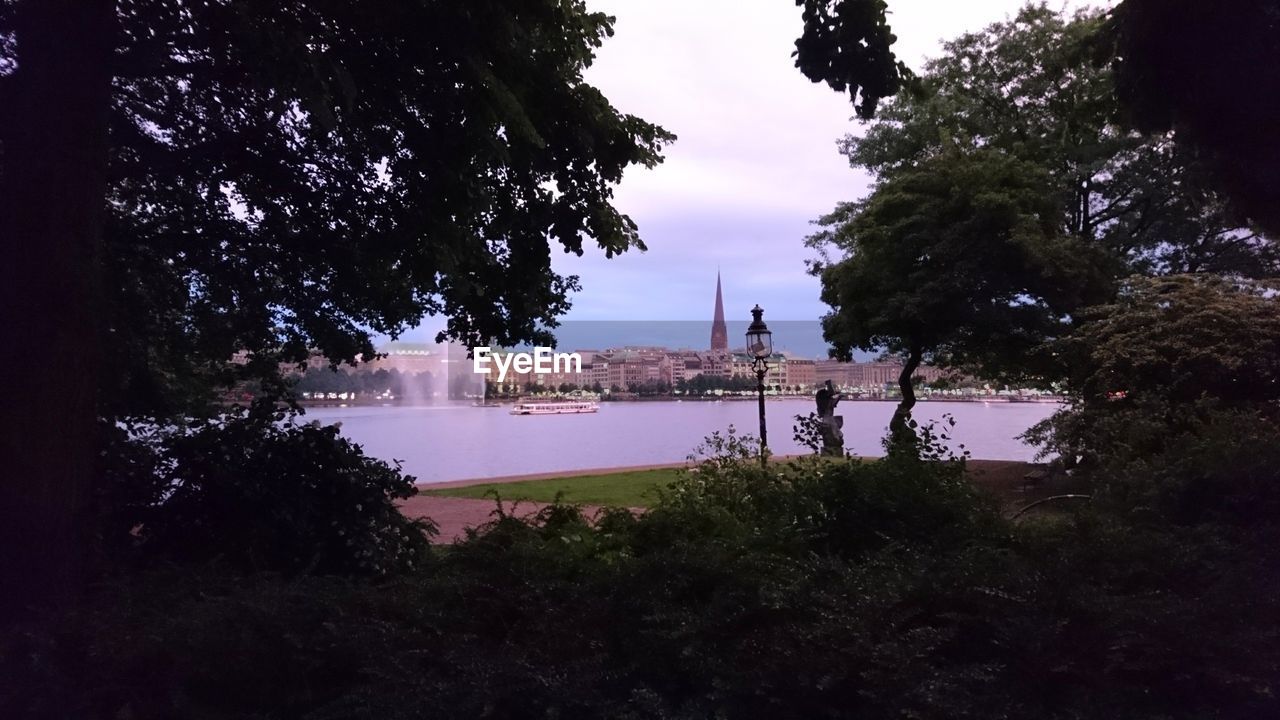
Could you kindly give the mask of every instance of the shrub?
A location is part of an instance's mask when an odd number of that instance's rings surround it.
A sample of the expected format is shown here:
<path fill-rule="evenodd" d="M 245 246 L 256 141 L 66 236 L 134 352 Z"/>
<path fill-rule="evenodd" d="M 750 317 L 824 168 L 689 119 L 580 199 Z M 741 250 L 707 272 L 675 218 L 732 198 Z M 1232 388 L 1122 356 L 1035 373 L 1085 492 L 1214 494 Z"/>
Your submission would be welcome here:
<path fill-rule="evenodd" d="M 657 543 L 712 536 L 728 541 L 751 543 L 778 551 L 831 553 L 850 556 L 890 544 L 931 545 L 949 542 L 948 538 L 999 524 L 994 505 L 984 502 L 964 479 L 964 462 L 934 461 L 945 441 L 930 426 L 921 432 L 920 454 L 893 455 L 878 461 L 809 457 L 763 467 L 754 459 L 754 438 L 730 434 L 710 436 L 701 451 L 702 459 L 693 470 L 661 492 L 659 503 L 648 512 L 642 532 L 665 533 Z"/>
<path fill-rule="evenodd" d="M 1215 277 L 1130 278 L 1116 302 L 1081 312 L 1077 329 L 1053 347 L 1070 368 L 1071 404 L 1025 435 L 1091 483 L 1099 499 L 1123 510 L 1145 510 L 1178 522 L 1243 521 L 1274 515 L 1280 504 L 1280 470 L 1275 449 L 1280 438 L 1280 298 L 1264 288 Z"/>
<path fill-rule="evenodd" d="M 526 520 L 500 511 L 493 522 L 409 572 L 383 578 L 228 573 L 221 567 L 168 566 L 108 585 L 62 633 L 0 641 L 0 717 L 243 717 L 374 718 L 395 717 L 840 718 L 1007 718 L 1176 720 L 1280 716 L 1280 524 L 1262 517 L 1241 528 L 1137 522 L 1103 508 L 1050 522 L 1008 523 L 963 480 L 963 462 L 921 460 L 913 454 L 874 461 L 819 459 L 760 467 L 751 438 L 732 434 L 710 438 L 702 461 L 640 518 L 619 509 L 589 519 L 576 507 L 555 502 Z"/>
<path fill-rule="evenodd" d="M 1151 513 L 1183 525 L 1208 522 L 1244 525 L 1280 521 L 1280 425 L 1260 413 L 1246 410 L 1210 410 L 1201 408 L 1196 423 L 1176 432 L 1154 421 L 1146 413 L 1121 414 L 1107 420 L 1097 430 L 1110 433 L 1110 441 L 1120 446 L 1087 473 L 1096 494 L 1110 505 L 1121 511 Z"/>
<path fill-rule="evenodd" d="M 811 412 L 806 415 L 797 414 L 793 417 L 796 423 L 793 427 L 793 440 L 799 445 L 807 449 L 814 454 L 820 454 L 823 448 L 823 441 L 822 422 L 817 413 Z"/>
<path fill-rule="evenodd" d="M 428 547 L 426 534 L 435 530 L 428 522 L 406 520 L 394 502 L 415 494 L 414 479 L 384 462 L 364 456 L 359 446 L 340 436 L 336 427 L 297 423 L 293 415 L 257 408 L 231 410 L 213 421 L 194 421 L 184 427 L 111 429 L 103 481 L 104 505 L 109 509 L 102 528 L 107 543 L 122 559 L 143 562 L 163 560 L 185 563 L 223 562 L 246 571 L 382 575 L 421 564 Z"/>

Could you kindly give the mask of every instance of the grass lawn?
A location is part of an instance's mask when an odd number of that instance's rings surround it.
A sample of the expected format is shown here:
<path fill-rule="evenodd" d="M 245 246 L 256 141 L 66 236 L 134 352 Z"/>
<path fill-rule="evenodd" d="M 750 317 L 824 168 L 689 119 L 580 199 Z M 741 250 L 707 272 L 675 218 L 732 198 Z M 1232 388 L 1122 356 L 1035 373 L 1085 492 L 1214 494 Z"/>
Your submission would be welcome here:
<path fill-rule="evenodd" d="M 423 491 L 423 495 L 472 498 L 492 497 L 489 493 L 496 491 L 503 500 L 522 500 L 542 502 L 552 502 L 559 491 L 566 502 L 624 507 L 644 507 L 656 499 L 655 487 L 667 485 L 675 479 L 679 468 L 658 469 L 499 483 L 491 483 Z"/>
<path fill-rule="evenodd" d="M 681 468 L 656 469 L 510 482 L 490 483 L 422 491 L 423 495 L 472 498 L 489 498 L 495 490 L 504 501 L 523 501 L 552 502 L 558 492 L 562 492 L 565 502 L 623 507 L 646 507 L 656 499 L 655 487 L 669 485 Z M 1022 477 L 1031 467 L 1027 462 L 972 460 L 968 464 L 969 479 L 978 487 L 995 495 L 1006 508 L 1020 507 L 1032 501 L 1065 490 L 1055 487 L 1025 488 Z"/>

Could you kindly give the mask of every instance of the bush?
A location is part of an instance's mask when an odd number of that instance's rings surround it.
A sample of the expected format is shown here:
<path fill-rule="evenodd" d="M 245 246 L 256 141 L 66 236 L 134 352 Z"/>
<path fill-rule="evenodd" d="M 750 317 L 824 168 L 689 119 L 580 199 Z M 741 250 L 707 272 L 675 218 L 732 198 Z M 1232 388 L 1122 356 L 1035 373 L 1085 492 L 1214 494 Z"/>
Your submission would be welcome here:
<path fill-rule="evenodd" d="M 1197 422 L 1176 433 L 1142 413 L 1115 416 L 1097 429 L 1102 432 L 1110 432 L 1111 442 L 1122 445 L 1086 473 L 1098 497 L 1120 511 L 1152 514 L 1180 524 L 1219 523 L 1244 526 L 1280 520 L 1280 426 L 1264 415 L 1246 410 L 1200 410 Z"/>
<path fill-rule="evenodd" d="M 697 468 L 661 492 L 660 501 L 647 515 L 644 532 L 664 534 L 650 542 L 660 544 L 708 536 L 788 552 L 819 553 L 853 557 L 886 545 L 934 546 L 949 543 L 955 535 L 979 532 L 997 522 L 994 505 L 985 503 L 964 479 L 964 463 L 925 461 L 913 455 L 892 456 L 879 461 L 863 461 L 853 458 L 808 458 L 762 467 L 754 460 L 753 439 L 731 435 L 712 435 Z"/>
<path fill-rule="evenodd" d="M 492 524 L 427 560 L 427 566 L 373 583 L 357 578 L 225 574 L 202 568 L 151 572 L 107 588 L 64 635 L 0 643 L 0 674 L 28 692 L 19 703 L 0 686 L 0 717 L 406 717 L 575 718 L 1048 718 L 1122 717 L 1137 720 L 1280 717 L 1280 535 L 1274 522 L 1255 522 L 1248 533 L 1219 534 L 1216 527 L 1133 522 L 1126 516 L 1088 512 L 1066 519 L 1009 524 L 963 481 L 963 463 L 893 457 L 871 462 L 843 458 L 761 468 L 750 437 L 713 437 L 703 461 L 642 517 L 617 509 L 589 519 L 573 505 L 553 504 L 527 520 L 498 512 Z"/>
<path fill-rule="evenodd" d="M 103 481 L 104 505 L 109 509 L 102 528 L 106 543 L 122 560 L 146 563 L 161 559 L 185 564 L 218 561 L 243 570 L 300 573 L 383 575 L 420 565 L 428 549 L 427 534 L 435 530 L 428 522 L 406 520 L 394 502 L 415 494 L 414 479 L 381 461 L 366 457 L 359 447 L 339 435 L 336 427 L 297 423 L 293 416 L 259 408 L 232 410 L 214 421 L 195 421 L 182 428 L 111 428 Z"/>
<path fill-rule="evenodd" d="M 1243 522 L 1272 517 L 1280 506 L 1280 464 L 1275 463 L 1280 436 L 1280 297 L 1263 287 L 1201 276 L 1129 279 L 1115 303 L 1082 311 L 1078 328 L 1052 348 L 1070 368 L 1071 404 L 1025 435 L 1090 483 L 1099 499 L 1123 511 L 1142 510 L 1182 523 L 1209 521 Z"/>

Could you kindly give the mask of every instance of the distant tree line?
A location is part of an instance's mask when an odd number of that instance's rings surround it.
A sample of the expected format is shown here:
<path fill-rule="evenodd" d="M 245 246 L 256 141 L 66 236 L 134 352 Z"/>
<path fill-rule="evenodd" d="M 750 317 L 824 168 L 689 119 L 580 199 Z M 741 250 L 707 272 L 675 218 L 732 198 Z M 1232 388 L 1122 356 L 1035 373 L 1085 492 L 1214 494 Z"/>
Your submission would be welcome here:
<path fill-rule="evenodd" d="M 690 378 L 677 380 L 673 388 L 683 393 L 697 395 L 719 390 L 732 392 L 753 391 L 757 389 L 758 382 L 755 378 L 744 375 L 736 375 L 729 377 L 713 375 L 700 374 Z M 766 385 L 766 389 L 776 392 L 801 392 L 802 386 L 798 384 L 785 384 L 771 383 Z"/>
<path fill-rule="evenodd" d="M 565 394 L 582 392 L 587 393 L 603 394 L 605 388 L 598 382 L 591 384 L 562 383 L 558 385 L 544 385 L 530 381 L 520 385 L 512 383 L 496 383 L 492 381 L 485 380 L 485 398 L 507 398 L 535 394 L 552 394 L 556 393 Z"/>
<path fill-rule="evenodd" d="M 626 391 L 642 397 L 663 396 L 670 395 L 673 389 L 671 383 L 659 380 L 648 380 L 641 382 L 632 382 L 627 384 Z"/>
<path fill-rule="evenodd" d="M 689 378 L 678 379 L 675 384 L 675 389 L 688 394 L 705 394 L 715 390 L 742 391 L 755 389 L 756 382 L 743 376 L 726 377 L 715 375 L 700 374 Z"/>

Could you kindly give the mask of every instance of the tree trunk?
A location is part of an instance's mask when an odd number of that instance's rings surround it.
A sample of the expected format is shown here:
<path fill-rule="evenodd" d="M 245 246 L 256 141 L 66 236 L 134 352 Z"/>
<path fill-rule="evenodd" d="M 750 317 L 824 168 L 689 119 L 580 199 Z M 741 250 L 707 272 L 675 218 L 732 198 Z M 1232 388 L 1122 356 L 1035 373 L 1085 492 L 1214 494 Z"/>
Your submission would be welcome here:
<path fill-rule="evenodd" d="M 12 16 L 19 66 L 0 86 L 0 307 L 0 350 L 10 379 L 0 413 L 0 618 L 0 622 L 20 620 L 34 612 L 58 610 L 74 599 L 83 585 L 92 524 L 88 515 L 96 457 L 96 396 L 98 384 L 101 232 L 104 221 L 114 17 L 112 0 L 24 0 Z"/>
<path fill-rule="evenodd" d="M 898 382 L 901 393 L 901 401 L 896 409 L 890 424 L 890 440 L 893 445 L 901 449 L 914 449 L 916 438 L 914 431 L 909 425 L 911 418 L 911 412 L 916 402 L 912 379 L 922 360 L 922 349 L 913 347 L 899 376 Z"/>

